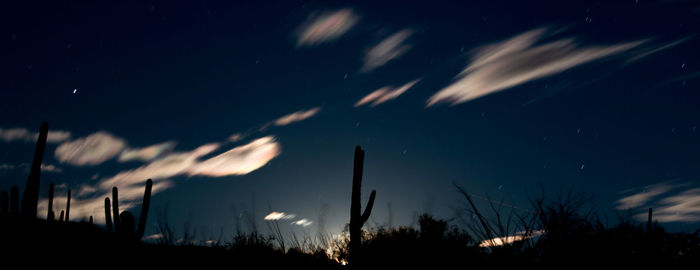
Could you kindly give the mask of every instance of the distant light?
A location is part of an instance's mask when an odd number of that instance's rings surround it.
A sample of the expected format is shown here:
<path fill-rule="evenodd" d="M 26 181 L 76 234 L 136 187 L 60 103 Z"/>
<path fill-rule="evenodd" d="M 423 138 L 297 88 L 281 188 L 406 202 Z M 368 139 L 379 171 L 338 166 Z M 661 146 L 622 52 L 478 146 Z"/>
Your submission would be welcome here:
<path fill-rule="evenodd" d="M 73 94 L 77 94 L 77 89 L 74 89 L 73 92 Z"/>

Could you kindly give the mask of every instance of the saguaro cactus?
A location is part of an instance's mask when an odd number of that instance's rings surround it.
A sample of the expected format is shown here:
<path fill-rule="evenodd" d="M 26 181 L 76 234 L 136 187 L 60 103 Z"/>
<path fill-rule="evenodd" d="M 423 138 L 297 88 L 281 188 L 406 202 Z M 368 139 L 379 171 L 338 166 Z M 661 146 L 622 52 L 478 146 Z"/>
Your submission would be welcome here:
<path fill-rule="evenodd" d="M 64 220 L 64 210 L 61 210 L 59 218 L 59 222 L 63 222 Z"/>
<path fill-rule="evenodd" d="M 350 222 L 349 226 L 350 234 L 349 252 L 351 265 L 357 266 L 359 264 L 358 253 L 361 242 L 361 229 L 370 216 L 376 195 L 376 191 L 372 190 L 369 200 L 363 214 L 361 208 L 361 186 L 363 170 L 364 156 L 364 152 L 359 145 L 355 148 L 354 157 L 353 178 L 352 187 L 350 217 Z"/>
<path fill-rule="evenodd" d="M 52 209 L 53 208 L 54 188 L 54 183 L 50 183 L 49 190 L 48 204 L 47 219 L 49 221 L 54 221 L 55 217 L 55 215 Z"/>
<path fill-rule="evenodd" d="M 144 196 L 138 227 L 135 228 L 134 215 L 127 211 L 125 211 L 120 214 L 118 212 L 118 191 L 117 187 L 113 187 L 113 197 L 112 206 L 115 231 L 120 234 L 137 240 L 141 239 L 144 235 L 148 212 L 150 205 L 152 186 L 152 179 L 147 179 Z M 105 211 L 107 230 L 111 232 L 112 222 L 110 218 L 110 211 L 109 207 L 110 203 L 109 198 L 105 198 Z"/>
<path fill-rule="evenodd" d="M 144 235 L 148 212 L 150 207 L 150 203 L 152 187 L 152 180 L 148 178 L 146 185 L 141 211 L 139 222 L 136 234 L 137 239 L 141 239 Z"/>
<path fill-rule="evenodd" d="M 37 208 L 39 193 L 40 175 L 41 165 L 46 144 L 48 132 L 48 122 L 43 122 L 40 127 L 39 137 L 38 137 L 31 169 L 27 180 L 22 202 L 22 216 L 29 218 L 37 218 Z"/>
<path fill-rule="evenodd" d="M 120 229 L 119 210 L 118 194 L 118 190 L 117 187 L 113 187 L 112 192 L 112 209 L 113 215 L 114 231 L 119 233 Z"/>
<path fill-rule="evenodd" d="M 106 229 L 108 232 L 112 232 L 113 231 L 112 224 L 110 201 L 110 199 L 109 198 L 105 198 L 105 217 Z"/>
<path fill-rule="evenodd" d="M 65 216 L 65 222 L 69 222 L 70 205 L 71 197 L 71 191 L 70 188 L 67 192 L 67 200 Z"/>

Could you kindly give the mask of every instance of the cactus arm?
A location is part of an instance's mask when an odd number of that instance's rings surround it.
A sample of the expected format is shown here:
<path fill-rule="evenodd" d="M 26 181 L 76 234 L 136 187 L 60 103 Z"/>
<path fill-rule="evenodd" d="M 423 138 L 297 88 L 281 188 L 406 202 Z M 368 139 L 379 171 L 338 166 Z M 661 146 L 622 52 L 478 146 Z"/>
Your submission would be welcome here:
<path fill-rule="evenodd" d="M 114 231 L 119 233 L 120 229 L 120 225 L 119 208 L 118 195 L 118 191 L 117 187 L 113 187 L 112 192 L 113 197 L 112 198 L 112 207 L 113 215 Z"/>
<path fill-rule="evenodd" d="M 106 229 L 108 232 L 112 232 L 112 222 L 110 204 L 110 200 L 107 196 L 105 199 L 105 219 Z"/>
<path fill-rule="evenodd" d="M 372 190 L 369 200 L 366 207 L 365 208 L 364 212 L 361 217 L 361 224 L 362 224 L 366 223 L 369 218 L 370 215 L 372 210 L 376 194 L 376 190 Z"/>
<path fill-rule="evenodd" d="M 144 195 L 143 203 L 142 204 L 138 227 L 136 234 L 136 238 L 140 240 L 143 236 L 145 232 L 145 228 L 147 220 L 148 213 L 150 205 L 151 194 L 152 186 L 152 180 L 148 179 L 146 183 L 146 187 Z"/>

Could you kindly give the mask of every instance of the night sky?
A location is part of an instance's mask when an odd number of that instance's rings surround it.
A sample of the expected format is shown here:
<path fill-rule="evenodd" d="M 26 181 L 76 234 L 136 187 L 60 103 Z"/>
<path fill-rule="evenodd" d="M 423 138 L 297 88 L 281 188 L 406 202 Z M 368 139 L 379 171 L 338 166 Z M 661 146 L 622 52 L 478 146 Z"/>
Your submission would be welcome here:
<path fill-rule="evenodd" d="M 57 185 L 55 208 L 62 209 L 67 188 L 74 192 L 70 216 L 77 221 L 93 214 L 98 223 L 104 220 L 103 200 L 114 185 L 119 187 L 122 206 L 138 213 L 146 178 L 155 180 L 148 234 L 156 234 L 155 223 L 166 219 L 180 233 L 187 222 L 202 241 L 220 233 L 233 234 L 237 217 L 245 230 L 248 216 L 265 233 L 265 217 L 278 219 L 285 231 L 339 233 L 349 218 L 353 149 L 360 144 L 366 152 L 362 201 L 376 188 L 377 197 L 370 225 L 413 225 L 417 213 L 426 212 L 451 220 L 457 210 L 467 205 L 452 183 L 456 183 L 475 195 L 477 206 L 488 207 L 488 198 L 526 212 L 543 187 L 550 199 L 570 189 L 592 195 L 592 206 L 614 224 L 621 213 L 644 221 L 647 207 L 654 207 L 657 221 L 673 230 L 696 229 L 700 223 L 700 57 L 700 1 L 626 1 L 448 1 L 402 1 L 374 3 L 291 1 L 2 1 L 0 11 L 0 189 L 8 191 L 13 184 L 24 188 L 40 123 L 48 120 L 50 132 L 41 179 L 40 214 L 43 218 L 49 181 Z"/>

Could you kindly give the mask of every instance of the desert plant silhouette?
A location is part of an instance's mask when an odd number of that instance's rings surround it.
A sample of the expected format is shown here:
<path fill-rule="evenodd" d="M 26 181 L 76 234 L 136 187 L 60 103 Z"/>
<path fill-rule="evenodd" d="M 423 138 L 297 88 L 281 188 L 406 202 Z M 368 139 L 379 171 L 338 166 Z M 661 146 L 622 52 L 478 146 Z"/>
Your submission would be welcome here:
<path fill-rule="evenodd" d="M 355 267 L 358 268 L 363 266 L 362 259 L 362 251 L 360 250 L 362 237 L 361 236 L 361 231 L 363 226 L 368 220 L 372 210 L 376 194 L 376 190 L 372 190 L 366 207 L 363 213 L 361 209 L 361 189 L 364 159 L 364 152 L 359 145 L 355 147 L 354 156 L 354 160 L 352 180 L 351 206 L 350 213 L 350 221 L 349 225 L 350 235 L 349 251 L 350 255 L 349 260 L 351 267 Z"/>
<path fill-rule="evenodd" d="M 110 216 L 109 202 L 110 202 L 109 198 L 105 198 L 105 214 L 106 226 L 109 232 L 112 227 L 112 219 L 114 222 L 114 228 L 117 233 L 129 239 L 140 240 L 144 235 L 147 218 L 150 205 L 152 186 L 152 179 L 147 179 L 146 184 L 138 227 L 134 228 L 135 221 L 133 215 L 127 211 L 119 212 L 118 188 L 114 186 L 112 190 L 113 192 L 112 202 L 113 210 L 113 216 Z"/>

